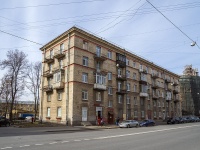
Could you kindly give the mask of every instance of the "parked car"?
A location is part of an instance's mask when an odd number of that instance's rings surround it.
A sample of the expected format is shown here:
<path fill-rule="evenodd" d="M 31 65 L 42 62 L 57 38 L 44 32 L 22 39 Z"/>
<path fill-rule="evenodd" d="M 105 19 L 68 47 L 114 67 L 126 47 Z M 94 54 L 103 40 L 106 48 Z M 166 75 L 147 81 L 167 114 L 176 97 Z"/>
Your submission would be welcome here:
<path fill-rule="evenodd" d="M 4 117 L 0 116 L 0 126 L 2 126 L 2 125 L 7 127 L 10 126 L 10 121 Z"/>
<path fill-rule="evenodd" d="M 119 124 L 120 129 L 121 128 L 126 127 L 126 128 L 135 127 L 139 127 L 139 122 L 135 120 L 125 120 L 120 123 Z"/>
<path fill-rule="evenodd" d="M 200 122 L 200 118 L 196 116 L 194 116 L 195 120 L 195 122 Z"/>
<path fill-rule="evenodd" d="M 145 127 L 150 126 L 154 126 L 155 125 L 155 121 L 150 119 L 146 119 L 148 120 L 144 120 L 141 122 L 140 123 L 141 128 L 143 126 L 147 126 Z"/>
<path fill-rule="evenodd" d="M 25 119 L 26 121 L 30 121 L 31 122 L 33 117 L 31 116 L 26 116 Z"/>
<path fill-rule="evenodd" d="M 167 124 L 176 124 L 181 123 L 181 119 L 178 117 L 173 117 L 175 118 L 170 118 L 167 120 Z"/>

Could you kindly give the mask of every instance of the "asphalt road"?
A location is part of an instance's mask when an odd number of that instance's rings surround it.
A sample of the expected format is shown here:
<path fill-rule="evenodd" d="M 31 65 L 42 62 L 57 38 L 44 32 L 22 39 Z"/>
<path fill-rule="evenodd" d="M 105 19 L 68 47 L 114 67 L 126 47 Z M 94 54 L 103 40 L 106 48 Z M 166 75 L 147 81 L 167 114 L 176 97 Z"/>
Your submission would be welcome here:
<path fill-rule="evenodd" d="M 152 127 L 132 128 L 126 129 L 128 128 L 120 129 L 121 128 L 113 129 L 91 130 L 85 130 L 78 128 L 67 128 L 69 129 L 61 128 L 37 128 L 23 129 L 8 127 L 10 128 L 0 128 L 0 149 L 21 150 L 80 150 L 200 150 L 200 123 L 190 123 L 188 124 L 168 125 L 164 125 Z M 22 132 L 24 134 L 18 134 Z"/>

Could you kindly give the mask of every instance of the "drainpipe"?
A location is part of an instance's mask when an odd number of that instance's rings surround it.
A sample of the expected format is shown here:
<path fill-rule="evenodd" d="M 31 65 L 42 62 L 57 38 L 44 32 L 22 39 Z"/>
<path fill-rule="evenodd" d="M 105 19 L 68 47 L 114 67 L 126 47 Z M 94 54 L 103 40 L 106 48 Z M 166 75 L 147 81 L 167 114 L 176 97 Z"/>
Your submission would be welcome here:
<path fill-rule="evenodd" d="M 70 53 L 69 51 L 70 49 L 70 36 L 68 32 L 68 41 L 67 52 L 66 63 L 67 67 L 66 65 L 67 69 L 66 76 L 66 124 L 68 127 L 69 123 L 69 116 L 68 118 L 69 114 L 69 63 L 70 55 L 69 57 Z"/>
<path fill-rule="evenodd" d="M 42 69 L 41 72 L 42 70 L 41 74 L 42 78 L 40 88 L 41 97 L 40 98 L 40 109 L 39 114 L 40 112 L 39 117 L 41 124 L 44 116 L 43 115 L 43 103 L 44 93 L 42 87 L 43 89 L 44 83 L 44 78 L 43 73 L 45 69 L 45 63 L 43 63 L 42 65 Z M 44 61 L 45 57 L 45 53 L 46 53 L 44 48 L 43 53 L 44 51 L 43 55 L 43 59 L 42 63 Z"/>

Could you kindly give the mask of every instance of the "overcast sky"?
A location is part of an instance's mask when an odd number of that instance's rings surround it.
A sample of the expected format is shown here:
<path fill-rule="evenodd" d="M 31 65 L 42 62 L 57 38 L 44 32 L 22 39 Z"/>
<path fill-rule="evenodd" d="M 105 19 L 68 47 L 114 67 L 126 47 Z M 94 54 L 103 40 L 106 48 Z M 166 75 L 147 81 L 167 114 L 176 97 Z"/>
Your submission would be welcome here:
<path fill-rule="evenodd" d="M 42 61 L 42 55 L 39 49 L 41 45 L 35 44 L 10 35 L 11 34 L 42 44 L 45 44 L 73 26 L 76 25 L 120 46 L 156 64 L 177 74 L 181 75 L 185 65 L 189 65 L 192 64 L 194 68 L 200 69 L 200 50 L 197 46 L 191 47 L 190 45 L 192 41 L 196 41 L 200 47 L 200 16 L 200 1 L 196 0 L 149 0 L 156 8 L 164 14 L 163 16 L 145 0 L 55 0 L 2 0 L 0 7 L 0 30 L 10 34 L 6 34 L 0 31 L 0 60 L 6 59 L 6 51 L 17 49 L 26 53 L 30 61 Z M 0 77 L 2 77 L 3 72 L 0 70 Z M 167 17 L 173 23 L 171 23 L 164 17 Z M 174 23 L 180 30 L 171 24 Z"/>

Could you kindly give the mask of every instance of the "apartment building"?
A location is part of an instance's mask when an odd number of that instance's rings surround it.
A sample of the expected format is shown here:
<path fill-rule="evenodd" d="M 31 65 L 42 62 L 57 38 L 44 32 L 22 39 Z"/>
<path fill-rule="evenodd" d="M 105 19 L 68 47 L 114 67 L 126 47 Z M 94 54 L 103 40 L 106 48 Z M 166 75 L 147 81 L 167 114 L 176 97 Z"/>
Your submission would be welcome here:
<path fill-rule="evenodd" d="M 89 122 L 93 124 L 97 123 L 98 118 L 103 117 L 105 121 L 112 125 L 115 121 L 115 118 L 120 117 L 120 119 L 133 119 L 140 120 L 148 118 L 151 119 L 165 119 L 166 117 L 179 116 L 181 115 L 181 102 L 179 96 L 179 76 L 124 49 L 103 39 L 98 37 L 91 33 L 77 27 L 73 27 L 68 30 L 45 45 L 41 49 L 43 56 L 43 70 L 41 87 L 40 116 L 44 121 L 63 123 L 70 125 L 79 125 L 83 122 Z"/>

